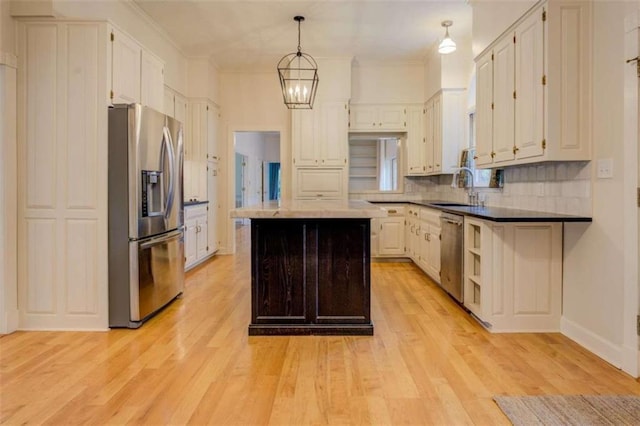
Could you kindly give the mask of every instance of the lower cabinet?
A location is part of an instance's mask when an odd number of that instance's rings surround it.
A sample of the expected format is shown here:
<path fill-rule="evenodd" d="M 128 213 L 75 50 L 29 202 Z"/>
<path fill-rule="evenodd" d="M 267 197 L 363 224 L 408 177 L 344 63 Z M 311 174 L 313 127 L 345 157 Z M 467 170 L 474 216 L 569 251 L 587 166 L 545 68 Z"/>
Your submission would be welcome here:
<path fill-rule="evenodd" d="M 210 252 L 208 244 L 208 208 L 206 204 L 199 204 L 185 207 L 185 269 L 188 269 L 195 265 L 209 256 Z"/>
<path fill-rule="evenodd" d="M 435 281 L 440 284 L 440 211 L 427 208 L 419 208 L 418 241 L 419 239 L 418 265 Z"/>
<path fill-rule="evenodd" d="M 348 192 L 348 179 L 346 169 L 342 168 L 295 168 L 294 194 L 296 199 L 346 199 Z"/>
<path fill-rule="evenodd" d="M 475 315 L 493 332 L 550 332 L 559 331 L 562 305 L 562 223 L 502 223 L 488 222 L 465 217 L 464 305 Z"/>
<path fill-rule="evenodd" d="M 405 206 L 390 205 L 380 206 L 387 211 L 388 217 L 372 219 L 371 226 L 371 255 L 375 257 L 404 257 L 405 253 L 405 241 L 404 237 L 405 217 Z"/>
<path fill-rule="evenodd" d="M 370 219 L 314 219 L 251 219 L 252 314 L 249 335 L 280 334 L 373 334 L 373 325 L 370 318 Z"/>

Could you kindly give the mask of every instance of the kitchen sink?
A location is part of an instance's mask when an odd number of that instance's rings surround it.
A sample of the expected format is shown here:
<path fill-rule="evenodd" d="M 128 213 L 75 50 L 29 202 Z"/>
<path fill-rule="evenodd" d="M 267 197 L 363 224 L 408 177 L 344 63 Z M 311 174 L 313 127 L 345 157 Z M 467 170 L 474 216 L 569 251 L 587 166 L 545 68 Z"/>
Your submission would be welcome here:
<path fill-rule="evenodd" d="M 447 207 L 468 207 L 469 205 L 470 204 L 451 202 L 432 202 L 428 203 L 436 206 Z"/>

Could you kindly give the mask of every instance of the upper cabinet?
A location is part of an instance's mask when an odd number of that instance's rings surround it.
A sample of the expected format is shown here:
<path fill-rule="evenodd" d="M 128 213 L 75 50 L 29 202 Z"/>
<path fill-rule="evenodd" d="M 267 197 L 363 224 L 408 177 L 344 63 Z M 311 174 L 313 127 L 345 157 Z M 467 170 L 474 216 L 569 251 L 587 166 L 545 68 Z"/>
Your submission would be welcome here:
<path fill-rule="evenodd" d="M 582 161 L 590 159 L 591 134 L 588 127 L 580 124 L 590 123 L 591 105 L 591 73 L 589 64 L 591 48 L 590 26 L 591 2 L 550 0 L 528 12 L 476 59 L 477 78 L 476 99 L 476 166 L 501 166 L 548 161 Z"/>
<path fill-rule="evenodd" d="M 298 167 L 343 167 L 347 166 L 348 146 L 348 108 L 346 102 L 323 101 L 317 102 L 313 110 L 292 110 L 293 159 L 294 165 Z"/>
<path fill-rule="evenodd" d="M 350 107 L 349 122 L 349 131 L 406 131 L 407 125 L 407 111 L 405 105 L 383 104 L 352 104 Z"/>
<path fill-rule="evenodd" d="M 114 104 L 123 103 L 140 103 L 161 111 L 165 111 L 164 100 L 164 63 L 157 57 L 145 49 L 135 40 L 111 25 L 110 30 L 111 52 L 111 78 L 110 103 Z"/>
<path fill-rule="evenodd" d="M 452 169 L 458 165 L 460 152 L 465 144 L 465 113 L 466 91 L 462 89 L 443 89 L 426 102 L 423 108 L 409 108 L 407 136 L 407 175 L 434 175 L 452 173 Z"/>
<path fill-rule="evenodd" d="M 141 87 L 141 103 L 160 111 L 164 110 L 164 101 L 163 97 L 164 89 L 164 63 L 157 57 L 144 49 L 141 53 L 141 77 L 140 81 Z"/>

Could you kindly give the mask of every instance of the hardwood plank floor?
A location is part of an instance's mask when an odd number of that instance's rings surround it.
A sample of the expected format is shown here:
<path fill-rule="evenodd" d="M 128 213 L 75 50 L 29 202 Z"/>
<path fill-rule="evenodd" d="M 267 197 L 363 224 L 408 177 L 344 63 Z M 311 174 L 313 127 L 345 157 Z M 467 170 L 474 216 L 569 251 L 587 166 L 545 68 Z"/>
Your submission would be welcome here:
<path fill-rule="evenodd" d="M 239 253 L 234 256 L 219 256 L 188 274 L 184 295 L 138 330 L 114 330 L 107 332 L 17 332 L 0 338 L 0 424 L 241 424 L 456 424 L 509 424 L 492 399 L 493 395 L 554 394 L 640 394 L 640 383 L 559 334 L 490 334 L 465 313 L 415 266 L 409 263 L 376 263 L 372 265 L 372 316 L 375 327 L 374 337 L 271 337 L 246 335 L 250 316 L 250 266 L 247 226 L 239 230 Z"/>

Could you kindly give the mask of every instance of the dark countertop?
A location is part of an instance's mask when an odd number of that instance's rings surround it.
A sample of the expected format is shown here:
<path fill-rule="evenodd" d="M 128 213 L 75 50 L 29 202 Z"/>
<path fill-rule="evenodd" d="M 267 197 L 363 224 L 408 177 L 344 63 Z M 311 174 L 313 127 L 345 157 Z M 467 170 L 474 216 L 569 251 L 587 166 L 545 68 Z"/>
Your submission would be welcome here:
<path fill-rule="evenodd" d="M 184 203 L 184 207 L 194 206 L 197 205 L 208 204 L 208 201 L 206 200 L 202 201 L 185 201 Z"/>
<path fill-rule="evenodd" d="M 415 201 L 401 202 L 405 204 L 413 204 L 438 209 L 440 210 L 497 222 L 592 222 L 592 218 L 590 217 L 560 214 L 499 207 L 494 207 L 488 206 L 484 207 L 476 206 L 448 206 L 436 205 L 440 202 L 436 200 L 430 200 L 428 201 Z M 402 203 L 397 201 L 389 202 L 373 201 L 373 203 L 380 204 L 387 204 Z"/>

